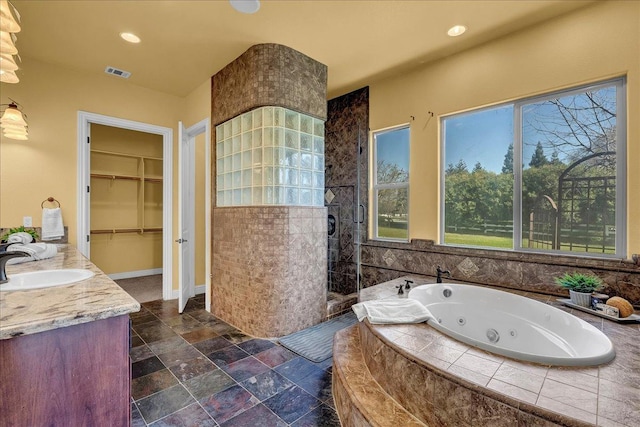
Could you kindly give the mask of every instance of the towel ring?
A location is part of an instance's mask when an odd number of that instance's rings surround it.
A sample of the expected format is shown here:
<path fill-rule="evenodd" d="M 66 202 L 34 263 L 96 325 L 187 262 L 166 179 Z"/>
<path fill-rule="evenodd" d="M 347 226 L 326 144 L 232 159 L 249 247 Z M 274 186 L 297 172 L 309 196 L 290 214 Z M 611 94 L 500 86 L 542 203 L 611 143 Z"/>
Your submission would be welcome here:
<path fill-rule="evenodd" d="M 44 200 L 41 204 L 41 208 L 44 208 L 44 203 L 47 202 L 53 203 L 57 203 L 57 207 L 60 208 L 61 206 L 60 202 L 56 200 L 56 199 L 52 197 L 48 197 L 48 198 Z"/>

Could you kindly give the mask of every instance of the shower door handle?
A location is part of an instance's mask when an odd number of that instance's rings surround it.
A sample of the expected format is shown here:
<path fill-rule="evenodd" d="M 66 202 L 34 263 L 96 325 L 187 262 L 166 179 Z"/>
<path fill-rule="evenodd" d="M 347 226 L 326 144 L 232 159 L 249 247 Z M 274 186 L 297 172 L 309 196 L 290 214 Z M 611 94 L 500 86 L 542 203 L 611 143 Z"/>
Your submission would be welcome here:
<path fill-rule="evenodd" d="M 361 224 L 364 222 L 365 214 L 365 206 L 361 204 L 360 203 L 357 207 L 357 219 L 354 219 L 354 223 Z"/>

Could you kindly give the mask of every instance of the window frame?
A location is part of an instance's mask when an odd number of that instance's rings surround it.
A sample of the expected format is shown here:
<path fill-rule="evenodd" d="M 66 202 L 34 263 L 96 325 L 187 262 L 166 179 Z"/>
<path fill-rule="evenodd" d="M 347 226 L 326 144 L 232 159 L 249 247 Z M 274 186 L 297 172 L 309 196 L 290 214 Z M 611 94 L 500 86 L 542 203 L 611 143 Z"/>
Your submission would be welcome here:
<path fill-rule="evenodd" d="M 446 134 L 444 124 L 445 120 L 454 117 L 458 117 L 509 105 L 513 107 L 513 215 L 513 245 L 510 251 L 517 252 L 556 254 L 566 256 L 606 258 L 625 258 L 627 251 L 627 232 L 628 228 L 627 205 L 627 128 L 628 113 L 626 100 L 627 80 L 626 75 L 614 78 L 543 93 L 543 94 L 485 106 L 462 112 L 449 114 L 441 116 L 439 121 L 440 137 L 440 204 L 439 244 L 444 246 L 473 248 L 487 250 L 510 250 L 503 248 L 445 243 L 445 204 Z M 612 86 L 616 88 L 616 200 L 615 204 L 616 234 L 615 253 L 611 254 L 591 252 L 575 252 L 549 249 L 531 248 L 523 247 L 522 234 L 522 217 L 523 137 L 522 114 L 524 107 L 531 104 L 555 98 L 579 94 Z"/>
<path fill-rule="evenodd" d="M 411 140 L 411 128 L 410 123 L 404 123 L 402 124 L 380 129 L 371 132 L 371 165 L 371 191 L 372 195 L 371 206 L 372 240 L 396 242 L 410 242 L 410 186 Z M 406 128 L 409 132 L 408 151 L 409 171 L 407 171 L 407 182 L 380 184 L 377 181 L 378 172 L 377 167 L 378 156 L 377 149 L 376 136 L 382 134 L 400 130 Z M 380 237 L 378 234 L 378 196 L 380 190 L 399 189 L 406 188 L 407 194 L 407 238 L 401 238 Z"/>

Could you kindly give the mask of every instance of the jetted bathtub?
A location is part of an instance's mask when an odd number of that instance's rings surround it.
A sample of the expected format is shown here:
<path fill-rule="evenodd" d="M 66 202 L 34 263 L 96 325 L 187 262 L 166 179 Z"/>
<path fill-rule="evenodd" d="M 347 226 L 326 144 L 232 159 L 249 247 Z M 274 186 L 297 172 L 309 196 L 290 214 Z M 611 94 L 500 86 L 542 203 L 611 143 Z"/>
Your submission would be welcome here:
<path fill-rule="evenodd" d="M 429 319 L 428 324 L 443 333 L 468 344 L 488 351 L 516 359 L 549 365 L 568 366 L 591 366 L 606 363 L 615 358 L 615 351 L 609 338 L 592 325 L 566 312 L 546 304 L 525 297 L 494 289 L 462 284 L 445 283 L 417 286 L 411 290 L 408 297 L 422 303 L 436 319 Z"/>

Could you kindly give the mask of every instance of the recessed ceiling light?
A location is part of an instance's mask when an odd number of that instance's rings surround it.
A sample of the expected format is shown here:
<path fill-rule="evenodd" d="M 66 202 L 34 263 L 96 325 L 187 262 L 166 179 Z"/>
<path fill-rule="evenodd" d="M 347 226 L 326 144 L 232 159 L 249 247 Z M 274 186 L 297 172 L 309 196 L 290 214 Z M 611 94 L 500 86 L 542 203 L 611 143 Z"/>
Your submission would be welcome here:
<path fill-rule="evenodd" d="M 455 25 L 448 30 L 447 33 L 449 36 L 454 37 L 462 35 L 466 31 L 466 27 L 462 25 Z"/>
<path fill-rule="evenodd" d="M 260 0 L 229 0 L 232 7 L 236 10 L 242 13 L 248 14 L 252 14 L 256 12 L 260 9 Z"/>
<path fill-rule="evenodd" d="M 120 37 L 126 41 L 132 43 L 140 43 L 141 39 L 136 35 L 132 33 L 126 32 L 122 32 L 121 34 L 120 32 Z"/>

